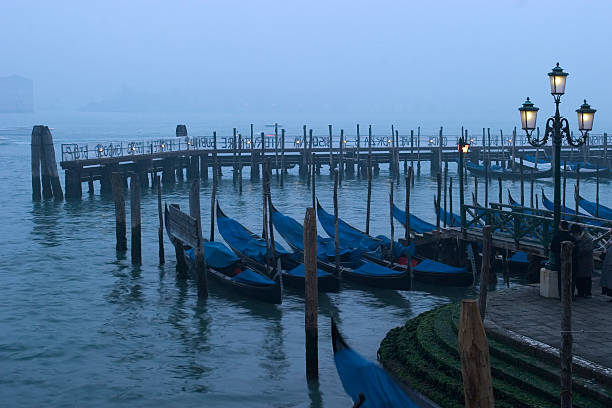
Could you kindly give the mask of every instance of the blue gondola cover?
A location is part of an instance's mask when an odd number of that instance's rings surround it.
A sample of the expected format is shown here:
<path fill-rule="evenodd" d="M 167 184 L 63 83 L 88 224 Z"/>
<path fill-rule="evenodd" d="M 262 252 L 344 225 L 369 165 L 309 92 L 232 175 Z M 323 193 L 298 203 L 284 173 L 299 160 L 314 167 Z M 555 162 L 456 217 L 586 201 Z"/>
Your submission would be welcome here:
<path fill-rule="evenodd" d="M 403 272 L 395 271 L 391 269 L 375 263 L 367 261 L 363 261 L 361 266 L 353 270 L 353 272 L 364 275 L 377 276 L 395 276 L 403 274 Z"/>
<path fill-rule="evenodd" d="M 263 285 L 274 285 L 275 283 L 274 281 L 260 274 L 249 269 L 245 269 L 240 273 L 232 278 L 233 280 L 242 282 L 250 284 Z"/>
<path fill-rule="evenodd" d="M 417 233 L 421 234 L 426 232 L 430 232 L 436 230 L 436 225 L 427 222 L 412 214 L 410 214 L 410 228 Z M 405 212 L 398 208 L 397 206 L 393 205 L 393 215 L 405 228 L 406 222 L 406 216 Z"/>
<path fill-rule="evenodd" d="M 298 277 L 305 277 L 305 268 L 304 264 L 301 264 L 289 271 L 287 271 L 287 274 Z M 319 269 L 317 269 L 317 277 L 320 277 L 329 276 L 330 274 L 326 272 Z"/>
<path fill-rule="evenodd" d="M 227 268 L 240 260 L 229 248 L 222 243 L 218 242 L 205 242 L 204 247 L 204 254 L 207 265 L 217 269 Z M 186 251 L 186 252 L 190 259 L 194 260 L 194 250 L 192 248 Z"/>
<path fill-rule="evenodd" d="M 364 251 L 370 251 L 379 246 L 381 242 L 369 236 L 353 227 L 338 217 L 338 228 L 339 238 L 342 242 L 343 246 Z M 333 238 L 334 236 L 334 217 L 319 206 L 317 212 L 320 223 L 328 235 Z"/>
<path fill-rule="evenodd" d="M 450 274 L 467 273 L 467 268 L 463 267 L 461 268 L 448 265 L 429 259 L 425 259 L 418 264 L 413 268 L 415 272 L 430 273 L 443 273 Z"/>
<path fill-rule="evenodd" d="M 345 392 L 351 397 L 353 401 L 357 401 L 359 393 L 362 393 L 366 398 L 362 408 L 404 407 L 409 408 L 419 408 L 402 390 L 388 374 L 380 367 L 376 364 L 365 359 L 356 352 L 349 348 L 344 348 L 334 353 L 334 361 Z"/>

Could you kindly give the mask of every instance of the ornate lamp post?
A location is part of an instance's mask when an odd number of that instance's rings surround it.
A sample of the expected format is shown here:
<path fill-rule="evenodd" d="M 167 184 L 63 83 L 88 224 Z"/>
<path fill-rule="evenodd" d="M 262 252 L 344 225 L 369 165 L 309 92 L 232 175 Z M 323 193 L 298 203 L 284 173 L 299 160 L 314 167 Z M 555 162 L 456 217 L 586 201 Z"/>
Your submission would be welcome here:
<path fill-rule="evenodd" d="M 459 154 L 458 174 L 460 186 L 459 187 L 461 208 L 460 217 L 460 224 L 462 233 L 465 235 L 466 231 L 466 212 L 464 206 L 464 184 L 463 186 L 464 179 L 463 175 L 464 165 L 464 154 L 468 153 L 470 148 L 469 142 L 466 141 L 462 135 L 458 141 L 457 146 Z"/>
<path fill-rule="evenodd" d="M 572 138 L 567 119 L 561 116 L 559 112 L 560 99 L 565 90 L 566 79 L 568 74 L 557 64 L 548 75 L 550 80 L 551 91 L 556 107 L 555 114 L 546 120 L 546 129 L 542 138 L 533 136 L 533 131 L 536 127 L 536 123 L 538 108 L 528 99 L 519 109 L 522 127 L 525 131 L 530 144 L 535 147 L 540 147 L 546 144 L 549 138 L 552 137 L 553 151 L 554 181 L 554 216 L 553 235 L 557 234 L 559 229 L 561 200 L 560 175 L 561 163 L 560 156 L 562 143 L 564 138 L 569 145 L 576 147 L 583 145 L 588 137 L 588 133 L 592 128 L 595 110 L 590 107 L 586 102 L 577 110 L 579 127 L 582 137 L 577 139 Z M 551 256 L 549 263 L 549 269 L 558 271 L 558 260 Z"/>

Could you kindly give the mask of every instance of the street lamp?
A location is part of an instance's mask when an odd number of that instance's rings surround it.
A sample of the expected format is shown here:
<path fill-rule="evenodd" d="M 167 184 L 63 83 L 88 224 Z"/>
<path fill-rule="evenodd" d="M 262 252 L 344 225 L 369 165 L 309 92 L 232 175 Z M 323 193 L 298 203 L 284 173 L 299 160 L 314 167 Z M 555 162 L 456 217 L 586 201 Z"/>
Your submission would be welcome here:
<path fill-rule="evenodd" d="M 464 154 L 468 154 L 470 145 L 468 141 L 462 136 L 458 139 L 457 147 L 459 154 L 459 165 L 458 163 L 459 171 L 459 181 L 460 203 L 464 204 L 464 185 L 463 187 L 464 179 L 463 175 L 464 165 Z M 461 229 L 465 239 L 466 229 L 466 213 L 465 209 L 463 205 L 461 205 L 460 220 L 460 225 Z"/>
<path fill-rule="evenodd" d="M 546 144 L 549 138 L 552 137 L 554 174 L 554 199 L 553 236 L 557 235 L 560 221 L 561 191 L 560 192 L 561 147 L 564 137 L 569 145 L 576 147 L 583 145 L 588 137 L 588 133 L 592 128 L 595 110 L 590 107 L 586 102 L 577 110 L 579 127 L 582 137 L 577 139 L 572 138 L 567 119 L 561 116 L 559 112 L 560 99 L 564 92 L 568 74 L 557 64 L 548 75 L 550 80 L 551 91 L 555 104 L 555 114 L 547 119 L 545 132 L 543 137 L 533 136 L 538 110 L 529 99 L 519 108 L 522 128 L 526 131 L 528 142 L 535 147 L 540 147 Z M 552 255 L 549 262 L 549 269 L 558 271 L 558 260 Z"/>

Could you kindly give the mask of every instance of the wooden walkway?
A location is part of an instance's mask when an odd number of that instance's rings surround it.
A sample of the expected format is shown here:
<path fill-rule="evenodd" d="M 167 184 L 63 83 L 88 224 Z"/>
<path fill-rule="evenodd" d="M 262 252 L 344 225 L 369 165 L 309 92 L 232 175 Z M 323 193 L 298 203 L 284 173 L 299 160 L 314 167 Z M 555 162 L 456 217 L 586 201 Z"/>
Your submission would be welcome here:
<path fill-rule="evenodd" d="M 489 292 L 485 324 L 487 331 L 500 335 L 513 337 L 518 342 L 523 343 L 524 347 L 532 349 L 535 355 L 546 353 L 558 354 L 561 338 L 561 326 L 562 306 L 560 300 L 539 296 L 539 284 Z M 607 384 L 612 384 L 612 303 L 609 297 L 601 295 L 599 280 L 595 278 L 592 287 L 593 298 L 578 298 L 572 304 L 572 320 L 573 352 L 580 369 L 592 370 L 595 376 L 603 378 Z"/>

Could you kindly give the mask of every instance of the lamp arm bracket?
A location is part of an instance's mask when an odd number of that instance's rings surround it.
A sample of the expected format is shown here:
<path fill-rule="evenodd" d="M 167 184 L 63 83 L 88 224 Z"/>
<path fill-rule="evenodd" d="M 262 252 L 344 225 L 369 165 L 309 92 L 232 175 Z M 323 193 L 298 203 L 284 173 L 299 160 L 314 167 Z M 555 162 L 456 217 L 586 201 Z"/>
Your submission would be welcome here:
<path fill-rule="evenodd" d="M 581 131 L 582 137 L 575 139 L 571 136 L 571 133 L 569 128 L 569 124 L 566 118 L 562 118 L 561 125 L 562 123 L 562 131 L 568 144 L 574 147 L 579 147 L 585 144 L 587 140 L 588 136 L 588 131 Z"/>
<path fill-rule="evenodd" d="M 527 133 L 527 137 L 528 141 L 532 146 L 536 147 L 540 147 L 544 146 L 547 142 L 550 136 L 554 133 L 554 129 L 551 125 L 551 123 L 554 124 L 553 118 L 549 118 L 546 123 L 546 129 L 542 138 L 533 137 L 533 133 Z"/>

